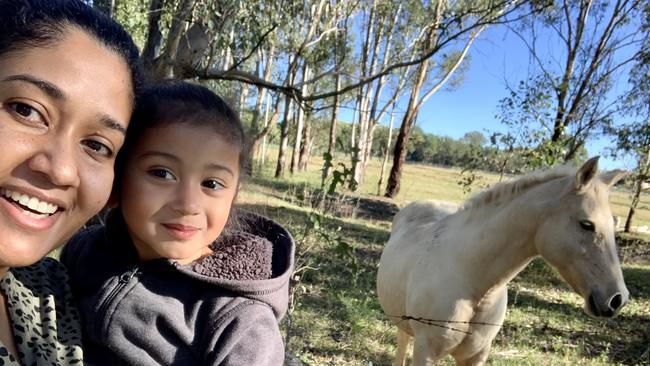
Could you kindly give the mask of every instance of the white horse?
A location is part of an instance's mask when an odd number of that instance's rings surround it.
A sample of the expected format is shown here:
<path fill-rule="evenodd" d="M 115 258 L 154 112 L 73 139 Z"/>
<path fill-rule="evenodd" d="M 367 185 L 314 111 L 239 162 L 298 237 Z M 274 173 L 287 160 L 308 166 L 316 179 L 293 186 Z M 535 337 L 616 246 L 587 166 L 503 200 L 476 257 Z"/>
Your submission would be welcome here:
<path fill-rule="evenodd" d="M 379 301 L 384 311 L 398 325 L 398 349 L 394 365 L 404 365 L 408 343 L 414 338 L 413 364 L 429 365 L 451 354 L 459 365 L 481 365 L 487 360 L 492 341 L 498 332 L 505 316 L 507 301 L 506 285 L 536 256 L 542 256 L 585 301 L 585 312 L 594 317 L 612 317 L 627 303 L 629 294 L 624 282 L 616 251 L 613 221 L 608 200 L 608 189 L 628 173 L 621 170 L 597 174 L 597 157 L 589 160 L 578 170 L 562 167 L 531 174 L 512 182 L 498 184 L 470 199 L 461 210 L 438 221 L 432 220 L 433 209 L 431 204 L 413 203 L 400 210 L 394 218 L 391 236 L 381 256 L 377 281 Z"/>

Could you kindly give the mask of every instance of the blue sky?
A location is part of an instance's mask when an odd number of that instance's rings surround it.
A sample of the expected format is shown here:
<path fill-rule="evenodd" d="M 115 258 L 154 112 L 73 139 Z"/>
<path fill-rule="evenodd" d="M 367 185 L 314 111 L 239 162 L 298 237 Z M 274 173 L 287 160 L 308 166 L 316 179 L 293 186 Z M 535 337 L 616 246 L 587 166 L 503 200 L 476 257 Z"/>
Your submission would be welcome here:
<path fill-rule="evenodd" d="M 486 137 L 490 134 L 484 131 L 506 131 L 503 125 L 494 117 L 498 111 L 498 101 L 507 96 L 506 81 L 513 85 L 528 75 L 529 63 L 527 49 L 520 39 L 504 26 L 488 28 L 470 49 L 471 63 L 462 84 L 454 90 L 443 89 L 427 100 L 419 114 L 417 123 L 425 132 L 459 138 L 469 131 L 482 131 Z M 605 139 L 588 142 L 587 147 L 590 155 L 601 155 L 601 167 L 607 169 L 621 168 L 631 169 L 635 166 L 631 159 L 614 160 L 606 156 L 605 149 L 611 142 Z M 401 104 L 405 106 L 408 96 L 404 96 Z M 546 46 L 552 52 L 553 45 L 549 42 Z M 622 90 L 625 86 L 623 81 L 618 87 Z M 394 124 L 399 125 L 400 121 L 397 117 Z"/>

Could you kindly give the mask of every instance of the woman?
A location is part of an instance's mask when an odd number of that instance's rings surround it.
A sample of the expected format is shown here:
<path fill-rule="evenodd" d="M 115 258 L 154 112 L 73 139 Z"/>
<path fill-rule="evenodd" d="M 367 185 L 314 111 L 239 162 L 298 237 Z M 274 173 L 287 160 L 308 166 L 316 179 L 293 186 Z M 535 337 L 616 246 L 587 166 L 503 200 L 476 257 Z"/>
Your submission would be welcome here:
<path fill-rule="evenodd" d="M 136 65 L 138 52 L 129 35 L 116 23 L 78 0 L 0 0 L 0 158 L 0 323 L 0 364 L 74 364 L 82 358 L 79 325 L 67 284 L 67 276 L 58 261 L 42 258 L 61 244 L 104 206 L 110 194 L 115 156 L 123 142 L 134 101 L 135 90 L 140 83 Z"/>

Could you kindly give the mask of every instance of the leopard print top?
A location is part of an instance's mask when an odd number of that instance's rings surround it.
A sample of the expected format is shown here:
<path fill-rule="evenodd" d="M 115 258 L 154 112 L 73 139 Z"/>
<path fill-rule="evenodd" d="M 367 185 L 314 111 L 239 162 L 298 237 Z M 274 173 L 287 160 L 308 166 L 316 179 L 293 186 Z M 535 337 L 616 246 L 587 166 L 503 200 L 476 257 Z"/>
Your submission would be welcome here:
<path fill-rule="evenodd" d="M 81 331 L 79 317 L 68 284 L 68 276 L 63 266 L 58 262 L 50 258 L 46 258 L 33 265 L 26 267 L 10 269 L 0 281 L 0 288 L 6 296 L 16 345 L 20 360 L 18 361 L 0 343 L 0 365 L 82 365 Z"/>

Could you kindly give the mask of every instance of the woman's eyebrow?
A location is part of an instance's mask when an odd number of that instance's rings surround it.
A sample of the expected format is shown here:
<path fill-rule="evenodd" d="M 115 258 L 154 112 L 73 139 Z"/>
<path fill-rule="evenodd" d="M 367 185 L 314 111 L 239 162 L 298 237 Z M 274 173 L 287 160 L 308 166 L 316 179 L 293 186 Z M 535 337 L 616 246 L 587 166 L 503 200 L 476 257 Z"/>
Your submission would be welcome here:
<path fill-rule="evenodd" d="M 3 79 L 2 81 L 20 81 L 24 82 L 29 83 L 37 87 L 47 94 L 53 98 L 61 100 L 67 99 L 66 95 L 60 88 L 53 84 L 49 82 L 28 74 L 18 74 L 16 75 L 11 75 Z"/>
<path fill-rule="evenodd" d="M 111 117 L 107 115 L 103 115 L 100 119 L 101 123 L 106 127 L 118 131 L 124 135 L 126 135 L 126 128 L 116 120 Z"/>
<path fill-rule="evenodd" d="M 13 81 L 19 81 L 28 83 L 34 85 L 53 98 L 60 100 L 66 100 L 67 97 L 61 89 L 55 85 L 49 82 L 28 74 L 19 74 L 15 75 L 11 75 L 1 80 L 4 82 Z M 126 133 L 126 128 L 121 124 L 111 117 L 107 115 L 100 116 L 101 123 L 106 127 L 116 130 L 125 135 Z"/>

